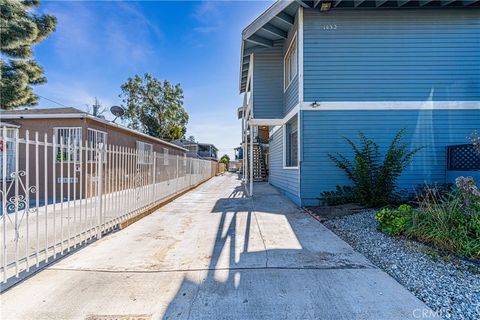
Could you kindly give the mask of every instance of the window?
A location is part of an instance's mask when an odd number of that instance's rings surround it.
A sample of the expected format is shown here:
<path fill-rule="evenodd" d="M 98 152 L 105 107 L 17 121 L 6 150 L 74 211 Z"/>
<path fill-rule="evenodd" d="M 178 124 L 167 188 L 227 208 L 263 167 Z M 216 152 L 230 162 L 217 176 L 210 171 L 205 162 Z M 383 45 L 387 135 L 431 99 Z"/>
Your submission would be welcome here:
<path fill-rule="evenodd" d="M 183 147 L 188 150 L 188 151 L 193 153 L 195 154 L 197 150 L 197 145 L 184 145 Z"/>
<path fill-rule="evenodd" d="M 16 129 L 12 128 L 6 128 L 6 139 L 4 139 L 3 134 L 3 128 L 0 127 L 0 175 L 2 179 L 4 178 L 8 180 L 11 179 L 11 175 L 15 169 L 15 142 L 11 140 L 7 142 L 7 139 L 14 139 L 16 135 Z M 6 173 L 3 172 L 3 158 L 4 154 L 6 158 Z"/>
<path fill-rule="evenodd" d="M 80 142 L 82 138 L 82 127 L 63 127 L 61 128 L 54 128 L 54 133 L 56 137 L 57 148 L 56 159 L 59 163 L 61 161 L 68 162 L 80 162 Z"/>
<path fill-rule="evenodd" d="M 298 123 L 297 118 L 295 115 L 285 126 L 285 167 L 298 167 Z"/>
<path fill-rule="evenodd" d="M 296 34 L 293 38 L 285 56 L 284 63 L 284 89 L 286 90 L 297 74 L 298 67 L 297 58 L 297 39 Z"/>
<path fill-rule="evenodd" d="M 153 163 L 153 148 L 152 144 L 147 143 L 139 141 L 137 141 L 137 146 L 138 164 L 149 164 Z"/>
<path fill-rule="evenodd" d="M 169 150 L 167 148 L 163 148 L 163 153 L 164 165 L 168 165 L 169 161 Z"/>
<path fill-rule="evenodd" d="M 88 140 L 88 148 L 92 147 L 96 149 L 104 147 L 107 141 L 107 133 L 99 130 L 93 129 L 88 128 L 87 132 Z M 97 152 L 88 152 L 88 157 L 89 161 L 96 161 L 97 157 Z M 104 162 L 106 162 L 107 158 L 105 156 L 104 158 Z"/>

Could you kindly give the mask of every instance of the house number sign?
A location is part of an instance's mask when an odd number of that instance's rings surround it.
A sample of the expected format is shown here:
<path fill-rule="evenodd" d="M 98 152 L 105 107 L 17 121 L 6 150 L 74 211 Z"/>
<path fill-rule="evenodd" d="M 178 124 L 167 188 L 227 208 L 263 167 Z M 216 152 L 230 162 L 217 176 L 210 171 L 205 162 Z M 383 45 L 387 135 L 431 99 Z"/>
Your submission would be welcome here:
<path fill-rule="evenodd" d="M 321 26 L 323 27 L 323 30 L 335 30 L 337 29 L 337 25 L 335 24 L 329 24 Z"/>

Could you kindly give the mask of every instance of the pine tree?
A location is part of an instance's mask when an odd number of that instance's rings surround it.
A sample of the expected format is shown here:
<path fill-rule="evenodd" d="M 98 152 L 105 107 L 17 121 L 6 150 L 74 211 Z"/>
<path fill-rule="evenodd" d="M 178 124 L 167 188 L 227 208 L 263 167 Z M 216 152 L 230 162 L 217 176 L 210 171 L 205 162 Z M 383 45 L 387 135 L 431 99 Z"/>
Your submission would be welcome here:
<path fill-rule="evenodd" d="M 32 86 L 47 82 L 42 68 L 33 58 L 32 46 L 44 40 L 49 34 L 55 30 L 56 22 L 56 17 L 49 15 L 39 15 L 31 11 L 39 5 L 39 0 L 0 0 L 0 26 L 1 30 L 0 41 L 0 52 L 2 55 L 0 62 L 1 75 L 0 82 L 0 109 L 13 109 L 17 107 L 35 105 L 38 101 L 38 97 L 34 95 Z"/>

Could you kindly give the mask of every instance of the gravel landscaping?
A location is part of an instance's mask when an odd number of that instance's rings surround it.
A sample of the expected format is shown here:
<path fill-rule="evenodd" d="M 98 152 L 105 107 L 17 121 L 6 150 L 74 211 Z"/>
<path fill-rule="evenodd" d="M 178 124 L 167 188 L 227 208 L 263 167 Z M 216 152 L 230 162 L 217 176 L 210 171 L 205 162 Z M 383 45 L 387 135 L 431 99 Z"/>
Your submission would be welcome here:
<path fill-rule="evenodd" d="M 439 315 L 446 319 L 480 319 L 480 264 L 459 259 L 455 257 L 442 255 L 431 248 L 418 242 L 388 236 L 378 231 L 374 210 L 364 210 L 359 213 L 330 219 L 323 221 L 325 225 L 354 248 L 366 256 L 374 264 L 392 276 Z"/>

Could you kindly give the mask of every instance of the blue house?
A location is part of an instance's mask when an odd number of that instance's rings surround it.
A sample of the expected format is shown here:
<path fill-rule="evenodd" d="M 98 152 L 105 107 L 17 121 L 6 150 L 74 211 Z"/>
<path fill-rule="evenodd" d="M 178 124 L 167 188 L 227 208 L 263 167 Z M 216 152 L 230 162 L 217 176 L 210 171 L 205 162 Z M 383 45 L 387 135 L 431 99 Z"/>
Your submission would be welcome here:
<path fill-rule="evenodd" d="M 467 137 L 476 130 L 480 132 L 480 1 L 334 1 L 320 0 L 316 1 L 278 1 L 245 28 L 242 34 L 240 73 L 240 92 L 244 94 L 244 102 L 239 111 L 242 122 L 242 144 L 245 154 L 252 154 L 244 164 L 244 179 L 251 193 L 259 162 L 265 164 L 268 169 L 268 181 L 281 190 L 299 205 L 317 205 L 320 192 L 334 189 L 336 185 L 348 185 L 349 181 L 342 171 L 335 166 L 326 154 L 338 152 L 348 155 L 351 151 L 343 136 L 356 140 L 360 130 L 381 145 L 383 152 L 401 127 L 406 129 L 405 141 L 412 147 L 425 146 L 415 157 L 399 179 L 399 187 L 411 190 L 422 183 L 445 183 L 464 173 L 480 179 L 478 161 L 469 167 L 448 166 L 450 146 L 469 144 Z M 258 139 L 266 130 L 268 135 L 267 142 Z"/>

